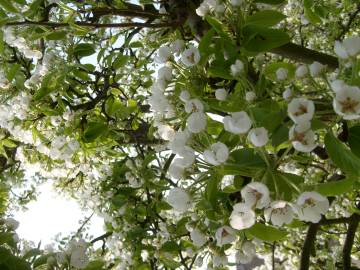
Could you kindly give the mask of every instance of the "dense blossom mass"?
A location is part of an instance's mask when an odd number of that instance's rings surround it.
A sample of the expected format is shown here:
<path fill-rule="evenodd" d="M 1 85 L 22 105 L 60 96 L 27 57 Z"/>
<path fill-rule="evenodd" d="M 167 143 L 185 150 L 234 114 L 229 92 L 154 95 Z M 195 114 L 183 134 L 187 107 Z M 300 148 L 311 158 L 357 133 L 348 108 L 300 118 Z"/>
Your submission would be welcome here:
<path fill-rule="evenodd" d="M 47 269 L 56 270 L 86 269 L 140 270 L 195 269 L 220 270 L 236 268 L 262 270 L 279 269 L 358 269 L 360 262 L 359 215 L 360 124 L 360 7 L 357 1 L 234 0 L 132 1 L 15 0 L 0 2 L 1 31 L 0 38 L 1 63 L 0 74 L 0 269 L 13 270 Z M 51 181 L 58 190 L 77 199 L 83 208 L 89 209 L 104 219 L 104 235 L 92 236 L 87 233 L 87 218 L 72 235 L 58 237 L 56 244 L 44 247 L 27 241 L 15 232 L 21 224 L 13 218 L 13 211 L 35 198 L 37 184 Z"/>

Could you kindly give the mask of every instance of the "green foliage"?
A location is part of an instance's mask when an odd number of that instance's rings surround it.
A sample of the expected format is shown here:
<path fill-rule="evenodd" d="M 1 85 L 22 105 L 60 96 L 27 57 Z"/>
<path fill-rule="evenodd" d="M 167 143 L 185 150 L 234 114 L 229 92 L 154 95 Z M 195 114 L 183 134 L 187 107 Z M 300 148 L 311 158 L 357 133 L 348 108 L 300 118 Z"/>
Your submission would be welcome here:
<path fill-rule="evenodd" d="M 326 149 L 331 159 L 334 163 L 337 166 L 343 171 L 351 175 L 359 175 L 360 171 L 359 172 L 360 164 L 360 159 L 354 154 L 330 132 L 329 131 L 326 135 L 324 140 Z"/>
<path fill-rule="evenodd" d="M 256 223 L 256 224 L 251 227 L 251 228 L 246 230 L 246 233 L 261 240 L 268 242 L 273 242 L 282 240 L 286 237 L 287 233 L 287 232 L 278 229 L 272 226 L 270 226 L 260 223 Z"/>

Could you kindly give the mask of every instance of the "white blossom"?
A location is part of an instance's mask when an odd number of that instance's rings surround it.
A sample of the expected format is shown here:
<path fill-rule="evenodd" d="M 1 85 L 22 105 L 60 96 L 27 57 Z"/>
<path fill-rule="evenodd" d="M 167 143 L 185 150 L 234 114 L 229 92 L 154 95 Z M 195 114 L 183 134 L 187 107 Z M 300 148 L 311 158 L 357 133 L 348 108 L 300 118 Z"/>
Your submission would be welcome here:
<path fill-rule="evenodd" d="M 204 17 L 208 13 L 210 12 L 210 8 L 207 4 L 203 2 L 204 3 L 201 3 L 199 7 L 195 10 L 197 15 L 201 17 Z"/>
<path fill-rule="evenodd" d="M 285 80 L 287 78 L 288 74 L 288 70 L 284 68 L 280 68 L 276 70 L 276 75 L 278 80 Z"/>
<path fill-rule="evenodd" d="M 248 102 L 253 102 L 256 98 L 256 93 L 253 91 L 247 91 L 245 94 L 245 100 Z"/>
<path fill-rule="evenodd" d="M 219 88 L 221 89 L 217 89 L 215 92 L 215 96 L 217 100 L 221 101 L 225 101 L 227 97 L 228 93 L 227 92 L 224 88 Z"/>
<path fill-rule="evenodd" d="M 259 182 L 252 182 L 248 184 L 241 190 L 242 199 L 243 198 L 244 200 L 246 205 L 260 209 L 264 208 L 269 205 L 270 201 L 269 192 L 267 186 Z"/>
<path fill-rule="evenodd" d="M 249 241 L 244 241 L 241 247 L 241 250 L 238 250 L 235 256 L 236 262 L 237 263 L 246 264 L 250 263 L 253 259 L 256 253 L 255 244 Z"/>
<path fill-rule="evenodd" d="M 170 45 L 171 52 L 178 55 L 179 54 L 181 53 L 184 48 L 185 44 L 184 40 L 180 39 L 176 39 L 178 40 L 173 41 Z"/>
<path fill-rule="evenodd" d="M 243 134 L 248 132 L 251 127 L 252 123 L 250 118 L 246 112 L 244 111 L 240 111 L 242 112 L 236 112 L 231 114 L 231 116 L 226 116 L 223 118 L 224 128 L 225 130 L 235 134 Z"/>
<path fill-rule="evenodd" d="M 171 81 L 171 80 L 173 76 L 172 72 L 172 68 L 167 66 L 165 66 L 161 67 L 158 71 L 158 80 L 163 80 L 167 82 Z"/>
<path fill-rule="evenodd" d="M 187 113 L 198 112 L 203 112 L 204 110 L 204 106 L 200 100 L 198 99 L 191 99 L 187 101 L 186 100 L 185 106 L 185 110 Z"/>
<path fill-rule="evenodd" d="M 7 228 L 9 228 L 11 230 L 15 231 L 19 226 L 19 222 L 13 218 L 9 217 L 10 218 L 6 218 L 4 221 L 5 224 Z"/>
<path fill-rule="evenodd" d="M 333 101 L 333 107 L 335 112 L 344 118 L 344 119 L 349 120 L 359 119 L 360 117 L 360 88 L 355 86 L 353 86 L 343 85 L 343 87 L 337 91 L 335 97 Z"/>
<path fill-rule="evenodd" d="M 184 212 L 188 210 L 192 205 L 192 201 L 190 195 L 184 190 L 177 187 L 170 190 L 168 195 L 167 198 L 167 202 L 172 206 L 174 210 L 180 212 Z"/>
<path fill-rule="evenodd" d="M 186 130 L 182 131 L 179 131 L 175 132 L 173 139 L 169 142 L 168 147 L 173 153 L 178 154 L 182 153 L 184 149 L 186 144 L 190 137 L 190 133 Z"/>
<path fill-rule="evenodd" d="M 183 158 L 177 158 L 173 160 L 169 167 L 168 172 L 171 177 L 175 179 L 179 179 L 183 178 L 184 173 L 185 169 L 189 166 L 186 166 L 186 160 Z"/>
<path fill-rule="evenodd" d="M 206 237 L 201 231 L 196 228 L 190 232 L 190 237 L 193 243 L 196 247 L 200 247 L 204 245 L 207 241 Z"/>
<path fill-rule="evenodd" d="M 190 93 L 186 90 L 182 90 L 179 96 L 179 97 L 181 101 L 186 102 L 189 100 L 190 100 Z"/>
<path fill-rule="evenodd" d="M 240 6 L 244 1 L 245 0 L 232 0 L 230 1 L 231 5 L 236 6 Z"/>
<path fill-rule="evenodd" d="M 217 268 L 215 267 L 226 266 L 228 264 L 228 260 L 226 255 L 214 254 L 213 258 L 212 259 L 213 263 L 213 267 Z"/>
<path fill-rule="evenodd" d="M 168 61 L 172 55 L 171 49 L 167 46 L 163 46 L 158 49 L 154 58 L 155 62 L 161 64 L 162 64 Z"/>
<path fill-rule="evenodd" d="M 204 130 L 205 130 L 207 122 L 207 117 L 205 113 L 201 112 L 194 112 L 188 117 L 187 122 L 187 127 L 190 132 L 194 133 L 198 133 Z"/>
<path fill-rule="evenodd" d="M 292 143 L 293 147 L 297 150 L 301 152 L 311 152 L 316 146 L 316 139 L 315 134 L 311 129 L 311 123 L 308 121 L 304 122 L 302 122 L 298 124 L 293 125 L 290 129 L 289 132 L 289 139 Z"/>
<path fill-rule="evenodd" d="M 168 141 L 173 139 L 175 135 L 175 131 L 171 126 L 162 124 L 158 126 L 158 133 L 160 137 L 161 138 Z"/>
<path fill-rule="evenodd" d="M 288 101 L 289 100 L 290 100 L 293 95 L 293 93 L 291 89 L 291 87 L 290 89 L 289 87 L 284 90 L 286 91 L 283 91 L 282 95 L 284 99 Z"/>
<path fill-rule="evenodd" d="M 84 269 L 89 263 L 89 259 L 85 252 L 84 251 L 80 249 L 75 249 L 71 254 L 70 261 L 70 265 L 78 269 Z"/>
<path fill-rule="evenodd" d="M 332 89 L 335 93 L 339 92 L 348 86 L 346 84 L 343 80 L 335 80 L 331 82 L 330 83 Z"/>
<path fill-rule="evenodd" d="M 334 50 L 338 57 L 344 59 L 348 59 L 348 58 L 357 56 L 360 52 L 360 37 L 358 36 L 352 36 L 354 37 L 349 37 L 343 40 L 343 42 L 337 41 L 335 41 Z"/>
<path fill-rule="evenodd" d="M 308 67 L 305 65 L 299 65 L 296 70 L 295 73 L 295 77 L 297 78 L 301 78 L 305 77 L 308 73 Z"/>
<path fill-rule="evenodd" d="M 205 160 L 211 164 L 216 166 L 221 164 L 222 163 L 223 163 L 228 159 L 229 153 L 228 147 L 224 144 L 220 142 L 218 142 L 211 145 L 210 149 L 204 151 L 203 155 Z"/>
<path fill-rule="evenodd" d="M 293 209 L 289 203 L 284 201 L 275 201 L 270 204 L 270 205 L 264 212 L 265 219 L 268 221 L 271 221 L 273 225 L 278 226 L 282 226 L 283 224 L 287 224 L 291 223 L 294 217 L 294 213 Z"/>
<path fill-rule="evenodd" d="M 299 123 L 309 121 L 312 119 L 315 111 L 315 107 L 313 101 L 303 98 L 294 98 L 288 105 L 288 114 L 291 119 L 296 123 Z"/>
<path fill-rule="evenodd" d="M 249 131 L 248 136 L 249 139 L 252 144 L 257 147 L 261 147 L 267 144 L 267 143 L 269 139 L 268 135 L 268 131 L 263 127 L 258 127 L 260 128 L 254 128 Z"/>
<path fill-rule="evenodd" d="M 215 238 L 217 242 L 217 246 L 222 247 L 223 245 L 230 244 L 235 241 L 237 239 L 235 230 L 228 226 L 223 226 L 219 228 L 218 228 L 215 235 Z"/>
<path fill-rule="evenodd" d="M 238 59 L 237 59 L 234 64 L 231 65 L 230 68 L 232 76 L 237 77 L 242 71 L 243 73 L 244 67 L 244 65 L 242 61 Z"/>
<path fill-rule="evenodd" d="M 238 230 L 242 230 L 248 228 L 249 228 L 255 224 L 255 217 L 256 219 L 255 213 L 247 204 L 243 203 L 238 203 L 233 206 L 233 210 L 230 216 L 230 223 L 231 227 Z"/>
<path fill-rule="evenodd" d="M 300 220 L 307 221 L 314 223 L 318 223 L 321 219 L 321 215 L 325 214 L 328 211 L 329 207 L 329 202 L 327 198 L 323 196 L 316 192 L 303 192 L 299 197 L 297 201 L 296 209 Z"/>
<path fill-rule="evenodd" d="M 195 47 L 191 45 L 189 48 L 184 50 L 181 56 L 181 60 L 184 65 L 188 67 L 191 67 L 197 64 L 200 60 L 200 55 L 199 50 Z"/>
<path fill-rule="evenodd" d="M 323 71 L 325 69 L 325 65 L 323 65 L 320 63 L 316 61 L 312 63 L 309 67 L 310 73 L 312 77 L 316 77 L 320 75 Z"/>

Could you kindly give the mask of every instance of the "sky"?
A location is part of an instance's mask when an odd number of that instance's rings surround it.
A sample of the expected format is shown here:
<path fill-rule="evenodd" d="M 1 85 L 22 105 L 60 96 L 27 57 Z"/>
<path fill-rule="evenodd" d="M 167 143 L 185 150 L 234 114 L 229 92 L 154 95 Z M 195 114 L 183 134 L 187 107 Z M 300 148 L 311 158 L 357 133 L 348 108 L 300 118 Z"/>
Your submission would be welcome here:
<path fill-rule="evenodd" d="M 78 220 L 84 220 L 84 217 L 88 217 L 93 213 L 82 211 L 78 203 L 73 199 L 66 198 L 54 190 L 50 182 L 46 182 L 38 187 L 39 195 L 36 201 L 31 202 L 27 205 L 28 211 L 19 211 L 14 214 L 14 218 L 20 222 L 20 227 L 16 230 L 20 238 L 35 242 L 36 245 L 41 241 L 43 248 L 44 245 L 52 243 L 55 236 L 60 233 L 64 236 L 68 235 L 72 232 L 76 232 L 81 225 Z M 89 233 L 95 237 L 104 233 L 103 226 L 103 220 L 94 214 L 90 221 L 90 228 Z"/>

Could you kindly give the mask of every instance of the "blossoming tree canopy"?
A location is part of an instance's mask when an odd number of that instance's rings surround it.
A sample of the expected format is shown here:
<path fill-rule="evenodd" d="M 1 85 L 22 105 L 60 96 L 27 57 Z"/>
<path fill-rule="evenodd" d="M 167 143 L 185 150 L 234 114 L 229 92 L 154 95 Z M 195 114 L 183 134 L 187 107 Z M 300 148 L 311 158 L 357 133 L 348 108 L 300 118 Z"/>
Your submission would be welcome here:
<path fill-rule="evenodd" d="M 165 0 L 161 1 L 89 0 L 0 0 L 0 99 L 0 180 L 0 270 L 47 269 L 116 269 L 158 270 L 175 269 L 234 269 L 239 266 L 255 269 L 359 269 L 360 173 L 360 4 L 358 0 L 328 1 L 302 0 Z M 13 210 L 35 198 L 36 184 L 50 180 L 59 190 L 76 198 L 81 204 L 104 218 L 106 234 L 92 237 L 86 233 L 86 222 L 72 235 L 66 236 L 53 246 L 32 245 L 15 233 L 19 224 L 13 217 Z M 14 187 L 25 188 L 24 195 L 14 196 Z M 30 171 L 37 176 L 28 177 Z"/>

